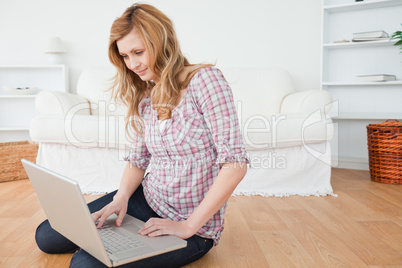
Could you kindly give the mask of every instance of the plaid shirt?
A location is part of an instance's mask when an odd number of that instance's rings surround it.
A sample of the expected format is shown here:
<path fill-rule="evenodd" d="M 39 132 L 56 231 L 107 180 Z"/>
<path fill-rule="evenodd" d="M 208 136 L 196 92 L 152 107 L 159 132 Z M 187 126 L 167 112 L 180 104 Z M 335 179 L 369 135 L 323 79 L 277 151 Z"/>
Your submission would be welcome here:
<path fill-rule="evenodd" d="M 179 105 L 173 109 L 171 118 L 167 121 L 164 129 L 160 131 L 158 121 L 158 113 L 153 109 L 150 97 L 144 99 L 140 104 L 140 113 L 143 120 L 142 124 L 144 136 L 135 135 L 129 155 L 126 159 L 136 166 L 149 171 L 142 182 L 146 200 L 152 209 L 161 217 L 176 221 L 186 220 L 200 203 L 218 175 L 222 163 L 235 162 L 248 162 L 242 139 L 231 89 L 219 70 L 211 66 L 200 70 L 193 76 Z M 225 204 L 196 234 L 200 236 L 213 239 L 216 246 L 219 242 L 224 223 Z"/>

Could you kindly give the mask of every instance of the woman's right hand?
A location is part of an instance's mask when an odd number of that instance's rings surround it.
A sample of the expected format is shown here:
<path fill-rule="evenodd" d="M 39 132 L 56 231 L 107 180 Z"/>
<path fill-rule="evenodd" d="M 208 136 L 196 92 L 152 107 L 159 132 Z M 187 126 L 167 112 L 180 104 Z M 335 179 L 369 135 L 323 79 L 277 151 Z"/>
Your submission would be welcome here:
<path fill-rule="evenodd" d="M 98 220 L 97 228 L 101 228 L 104 223 L 109 216 L 113 214 L 117 214 L 116 225 L 121 226 L 124 217 L 127 212 L 128 202 L 129 199 L 136 190 L 141 183 L 143 179 L 145 173 L 145 169 L 140 169 L 128 162 L 124 171 L 122 179 L 120 185 L 119 189 L 111 202 L 100 210 L 92 214 L 93 218 L 95 222 Z"/>
<path fill-rule="evenodd" d="M 97 227 L 98 229 L 102 227 L 102 226 L 106 220 L 110 215 L 115 214 L 118 216 L 116 220 L 116 224 L 119 228 L 127 211 L 128 201 L 129 200 L 125 198 L 116 194 L 112 202 L 111 202 L 100 210 L 91 214 L 95 223 L 98 219 L 99 221 Z"/>

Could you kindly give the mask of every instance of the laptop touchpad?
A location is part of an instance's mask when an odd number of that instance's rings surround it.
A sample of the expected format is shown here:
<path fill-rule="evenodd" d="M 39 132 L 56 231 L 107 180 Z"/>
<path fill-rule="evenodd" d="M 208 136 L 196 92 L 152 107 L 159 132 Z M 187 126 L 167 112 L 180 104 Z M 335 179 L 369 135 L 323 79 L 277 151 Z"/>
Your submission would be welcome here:
<path fill-rule="evenodd" d="M 124 224 L 124 223 L 120 226 L 122 227 L 126 230 L 132 233 L 138 234 L 138 232 L 140 229 L 141 228 L 136 225 L 137 224 L 131 223 Z"/>

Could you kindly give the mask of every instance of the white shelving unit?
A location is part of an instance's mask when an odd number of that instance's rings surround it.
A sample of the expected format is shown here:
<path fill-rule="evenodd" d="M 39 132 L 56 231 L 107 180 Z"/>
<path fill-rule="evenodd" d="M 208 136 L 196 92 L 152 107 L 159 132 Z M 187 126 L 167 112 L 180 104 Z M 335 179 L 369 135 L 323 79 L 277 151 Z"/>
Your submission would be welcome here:
<path fill-rule="evenodd" d="M 53 90 L 57 91 L 68 92 L 68 68 L 64 65 L 35 65 L 25 66 L 19 65 L 17 66 L 0 66 L 0 142 L 8 142 L 30 140 L 29 131 L 29 126 L 31 118 L 35 115 L 35 98 L 38 93 L 43 90 Z M 10 94 L 4 90 L 3 86 L 13 88 L 34 87 L 38 90 L 31 95 L 14 95 Z"/>
<path fill-rule="evenodd" d="M 351 11 L 360 11 L 366 9 L 371 9 L 397 6 L 401 4 L 401 0 L 369 0 L 357 2 L 348 0 L 324 0 L 324 10 L 325 10 L 330 13 L 344 12 Z"/>
<path fill-rule="evenodd" d="M 390 46 L 394 45 L 396 42 L 397 41 L 389 40 L 380 40 L 382 41 L 362 42 L 356 42 L 336 43 L 327 43 L 323 44 L 324 49 L 325 48 L 332 49 L 354 48 L 358 48 L 371 47 Z"/>
<path fill-rule="evenodd" d="M 322 50 L 321 87 L 331 93 L 335 102 L 332 117 L 335 123 L 335 136 L 331 144 L 333 152 L 333 157 L 338 167 L 368 170 L 367 134 L 366 126 L 371 123 L 377 123 L 392 119 L 402 120 L 402 56 L 394 45 L 396 41 L 382 40 L 384 41 L 351 42 L 353 33 L 370 31 L 383 30 L 390 35 L 394 32 L 401 29 L 402 17 L 402 0 L 367 0 L 359 2 L 352 0 L 323 0 L 322 21 Z M 379 82 L 355 82 L 355 76 L 369 74 L 391 74 L 396 75 L 397 81 Z M 334 43 L 334 41 L 349 40 L 350 42 L 340 43 Z"/>
<path fill-rule="evenodd" d="M 355 82 L 323 82 L 322 85 L 325 86 L 387 86 L 398 85 L 402 85 L 402 81 L 388 81 L 386 82 L 359 82 L 361 83 Z"/>

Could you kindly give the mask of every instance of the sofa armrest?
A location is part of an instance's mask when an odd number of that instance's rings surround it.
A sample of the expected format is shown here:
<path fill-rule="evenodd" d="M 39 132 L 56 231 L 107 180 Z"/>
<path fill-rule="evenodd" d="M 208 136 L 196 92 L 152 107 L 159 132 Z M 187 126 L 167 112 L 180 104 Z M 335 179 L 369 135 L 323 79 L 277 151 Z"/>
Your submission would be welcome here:
<path fill-rule="evenodd" d="M 281 104 L 280 113 L 304 113 L 309 114 L 314 112 L 318 110 L 321 110 L 325 112 L 325 114 L 329 114 L 332 108 L 332 97 L 328 91 L 322 90 L 306 90 L 292 93 L 284 97 Z"/>
<path fill-rule="evenodd" d="M 41 91 L 37 96 L 35 102 L 36 111 L 38 115 L 66 115 L 67 113 L 71 113 L 85 115 L 91 115 L 91 108 L 89 102 L 84 97 L 74 94 L 56 91 Z"/>

